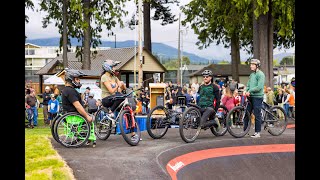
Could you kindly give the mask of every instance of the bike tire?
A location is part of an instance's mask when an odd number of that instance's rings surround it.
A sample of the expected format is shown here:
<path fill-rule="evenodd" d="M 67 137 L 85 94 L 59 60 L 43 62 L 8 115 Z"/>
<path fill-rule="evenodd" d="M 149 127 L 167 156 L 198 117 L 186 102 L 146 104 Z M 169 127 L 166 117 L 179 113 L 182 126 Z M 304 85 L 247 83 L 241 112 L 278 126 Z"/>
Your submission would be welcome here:
<path fill-rule="evenodd" d="M 201 130 L 200 121 L 201 117 L 201 113 L 199 109 L 194 107 L 188 107 L 183 113 L 181 118 L 179 121 L 179 132 L 181 139 L 187 143 L 191 143 L 195 141 L 199 135 Z M 189 139 L 184 131 L 185 128 L 189 128 L 188 126 L 188 125 L 193 126 L 189 129 L 194 129 L 196 130 L 194 135 L 190 138 Z M 194 112 L 194 117 L 192 116 L 188 113 L 190 113 Z M 188 123 L 184 121 L 188 121 L 186 120 L 191 121 L 189 124 L 185 124 Z M 195 118 L 197 119 L 194 119 Z M 188 120 L 189 119 L 191 120 Z"/>
<path fill-rule="evenodd" d="M 65 114 L 58 119 L 56 123 L 54 132 L 56 136 L 57 137 L 60 144 L 67 148 L 72 147 L 77 148 L 85 144 L 88 140 L 91 132 L 91 128 L 90 124 L 92 123 L 88 123 L 84 117 L 78 113 L 74 112 L 70 112 Z M 79 143 L 75 145 L 72 144 L 76 141 L 72 140 L 70 144 L 66 143 L 63 141 L 61 139 L 58 132 L 59 132 L 58 129 L 60 123 L 68 117 L 69 116 L 77 116 L 83 119 L 84 125 L 85 123 L 87 133 L 86 134 L 84 138 L 84 140 Z M 70 126 L 69 129 L 71 129 Z"/>
<path fill-rule="evenodd" d="M 104 121 L 107 123 L 103 124 L 105 125 L 101 124 L 101 118 L 104 118 L 100 116 L 102 112 L 105 112 L 106 114 L 108 113 L 104 111 L 104 108 L 102 108 L 98 110 L 95 116 L 95 122 L 94 120 L 95 126 L 95 134 L 97 138 L 101 140 L 105 140 L 108 139 L 111 134 L 112 128 L 112 122 L 108 119 Z M 107 131 L 103 134 L 102 134 L 99 128 L 102 128 L 100 127 L 105 127 L 103 128 Z"/>
<path fill-rule="evenodd" d="M 244 112 L 244 107 L 240 106 L 236 106 L 230 110 L 227 116 L 226 120 L 227 130 L 233 137 L 237 138 L 241 138 L 248 134 L 249 131 L 251 126 L 251 121 L 250 114 L 247 110 L 244 115 L 248 117 L 248 124 L 247 128 L 243 131 L 244 130 L 240 127 L 241 128 L 236 128 L 240 131 L 241 129 L 241 132 L 240 133 L 236 133 L 235 129 L 230 126 L 233 125 L 233 116 L 235 112 L 240 112 L 241 114 L 241 116 Z M 241 121 L 239 122 L 236 123 L 245 123 Z"/>
<path fill-rule="evenodd" d="M 221 136 L 225 135 L 228 130 L 227 131 L 226 123 L 226 119 L 229 111 L 228 110 L 226 107 L 227 106 L 221 105 L 220 104 L 219 108 L 223 108 L 224 112 L 224 116 L 223 116 L 224 118 L 220 120 L 219 118 L 219 120 L 222 130 L 221 130 L 218 132 L 215 127 L 210 127 L 211 132 L 216 136 L 219 137 L 217 136 Z"/>
<path fill-rule="evenodd" d="M 51 128 L 51 132 L 52 136 L 56 142 L 60 143 L 58 137 L 57 137 L 55 132 L 54 132 L 57 120 L 64 115 L 58 114 L 52 121 Z"/>
<path fill-rule="evenodd" d="M 157 110 L 162 110 L 166 113 L 165 114 L 166 117 L 162 119 L 168 119 L 168 116 L 166 108 L 163 106 L 159 105 L 157 106 L 156 106 L 148 113 L 146 125 L 147 125 L 147 131 L 150 137 L 152 137 L 154 139 L 159 139 L 163 137 L 167 132 L 169 127 L 169 124 L 165 125 L 162 132 L 158 134 L 154 133 L 152 130 L 152 126 L 151 119 L 153 112 L 155 112 Z M 158 125 L 156 125 L 155 129 L 157 129 Z M 160 127 L 163 124 L 159 124 Z M 159 119 L 155 120 L 158 121 L 158 120 Z M 155 123 L 157 123 L 156 121 Z"/>
<path fill-rule="evenodd" d="M 278 106 L 273 106 L 268 110 L 271 112 L 279 112 L 279 110 L 282 114 L 284 119 L 283 118 L 283 123 L 281 128 L 279 129 L 281 130 L 276 130 L 276 128 L 279 124 L 280 123 L 279 121 L 273 124 L 273 127 L 268 127 L 268 131 L 271 135 L 275 136 L 279 136 L 280 135 L 286 130 L 288 122 L 288 117 L 286 115 L 285 111 L 282 107 Z M 265 122 L 267 122 L 266 118 L 267 118 L 272 115 L 266 114 L 265 120 Z M 267 126 L 267 123 L 266 124 Z M 275 124 L 277 125 L 274 125 Z"/>
<path fill-rule="evenodd" d="M 141 134 L 140 129 L 136 120 L 135 121 L 135 127 L 134 129 L 130 128 L 131 129 L 127 130 L 126 123 L 127 120 L 130 127 L 130 123 L 132 123 L 131 115 L 129 110 L 122 110 L 119 116 L 119 123 L 121 135 L 122 135 L 124 139 L 129 145 L 134 146 L 138 145 L 141 137 Z M 134 130 L 136 135 L 137 134 L 138 136 L 134 142 L 131 137 L 129 137 Z M 127 119 L 124 119 L 124 117 L 125 115 Z M 129 134 L 129 136 L 126 135 Z M 127 132 L 128 131 L 130 132 Z"/>

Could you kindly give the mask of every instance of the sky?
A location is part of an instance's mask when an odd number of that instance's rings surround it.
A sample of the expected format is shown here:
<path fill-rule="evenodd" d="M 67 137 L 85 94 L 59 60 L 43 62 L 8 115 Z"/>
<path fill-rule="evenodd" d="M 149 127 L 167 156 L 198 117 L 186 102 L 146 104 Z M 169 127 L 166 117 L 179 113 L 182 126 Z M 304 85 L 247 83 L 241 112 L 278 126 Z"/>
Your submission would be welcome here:
<path fill-rule="evenodd" d="M 197 36 L 189 26 L 189 28 L 181 26 L 181 28 L 183 31 L 183 35 L 181 35 L 181 49 L 185 52 L 193 53 L 197 55 L 208 59 L 231 60 L 230 52 L 230 48 L 224 48 L 223 45 L 216 45 L 213 43 L 206 49 L 199 50 L 197 45 L 195 44 L 197 41 Z M 35 6 L 35 10 L 25 9 L 25 13 L 29 18 L 29 22 L 25 26 L 25 33 L 28 39 L 35 39 L 56 37 L 60 37 L 58 32 L 58 28 L 54 26 L 54 23 L 52 23 L 46 28 L 42 28 L 42 19 L 46 13 L 42 11 L 36 11 L 36 9 L 39 9 L 39 0 L 33 0 Z M 178 48 L 178 30 L 179 26 L 178 21 L 174 23 L 163 26 L 159 23 L 162 21 L 155 21 L 151 20 L 151 38 L 153 43 L 162 43 L 173 47 Z M 123 28 L 117 26 L 112 30 L 116 35 L 116 41 L 138 40 L 138 30 L 131 30 L 127 27 Z M 126 7 L 124 8 L 129 12 L 127 16 L 122 18 L 124 22 L 128 21 L 132 16 L 136 8 L 133 0 L 125 3 Z M 102 37 L 101 40 L 106 41 L 114 41 L 114 36 L 107 36 L 108 32 L 109 31 L 105 30 L 101 32 Z M 180 13 L 179 7 L 175 4 L 171 4 L 170 6 L 173 14 L 178 18 Z M 278 54 L 286 51 L 288 53 L 294 53 L 294 48 L 289 49 L 275 49 L 273 54 Z M 246 52 L 240 51 L 241 59 L 246 59 L 250 56 Z M 180 0 L 180 6 L 187 4 L 192 0 Z M 184 15 L 185 14 L 181 13 L 181 19 L 184 19 Z M 155 10 L 151 11 L 151 15 L 155 12 L 153 11 Z"/>

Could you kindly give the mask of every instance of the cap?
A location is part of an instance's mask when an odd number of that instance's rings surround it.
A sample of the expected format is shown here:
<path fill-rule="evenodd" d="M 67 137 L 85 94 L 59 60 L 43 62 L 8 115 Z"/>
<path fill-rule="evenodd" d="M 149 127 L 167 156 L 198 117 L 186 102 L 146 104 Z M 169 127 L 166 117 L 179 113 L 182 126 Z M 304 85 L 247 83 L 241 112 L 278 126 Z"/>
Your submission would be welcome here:
<path fill-rule="evenodd" d="M 55 95 L 54 94 L 50 94 L 50 97 L 55 97 Z"/>
<path fill-rule="evenodd" d="M 47 86 L 46 85 L 45 90 L 50 90 L 50 88 L 51 87 Z"/>
<path fill-rule="evenodd" d="M 85 88 L 89 90 L 90 90 L 90 87 Z"/>

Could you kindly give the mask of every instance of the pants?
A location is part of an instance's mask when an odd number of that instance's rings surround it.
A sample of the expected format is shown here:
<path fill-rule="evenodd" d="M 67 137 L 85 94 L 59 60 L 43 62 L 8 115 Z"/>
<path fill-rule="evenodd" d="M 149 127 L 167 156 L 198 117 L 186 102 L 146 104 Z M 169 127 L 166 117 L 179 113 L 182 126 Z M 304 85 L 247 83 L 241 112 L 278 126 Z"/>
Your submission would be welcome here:
<path fill-rule="evenodd" d="M 289 114 L 289 104 L 287 103 L 286 102 L 283 106 L 287 116 L 290 117 Z"/>
<path fill-rule="evenodd" d="M 102 105 L 105 107 L 110 108 L 110 109 L 113 113 L 115 109 L 120 105 L 123 100 L 124 102 L 124 99 L 120 99 L 114 100 L 111 98 L 115 96 L 113 94 L 112 96 L 108 96 L 102 99 Z"/>
<path fill-rule="evenodd" d="M 49 120 L 53 120 L 57 115 L 57 113 L 51 113 L 49 112 L 48 120 L 49 118 Z"/>
<path fill-rule="evenodd" d="M 255 117 L 255 132 L 260 132 L 261 130 L 261 121 L 262 123 L 261 111 L 263 99 L 263 97 L 248 97 L 248 99 L 251 103 L 248 104 L 248 110 L 251 115 L 252 111 Z M 249 120 L 248 118 L 251 118 L 251 116 L 249 117 L 245 116 L 244 121 L 244 130 L 247 129 Z"/>
<path fill-rule="evenodd" d="M 95 113 L 97 110 L 98 109 L 88 109 L 88 113 L 91 114 Z"/>
<path fill-rule="evenodd" d="M 213 114 L 214 110 L 212 107 L 208 107 L 206 108 L 202 108 L 200 109 L 201 115 L 202 113 L 200 125 L 203 125 L 205 122 L 206 124 L 206 122 L 211 115 Z"/>
<path fill-rule="evenodd" d="M 48 118 L 48 105 L 43 105 L 43 110 L 44 124 L 48 124 L 49 123 Z"/>
<path fill-rule="evenodd" d="M 30 107 L 31 112 L 32 111 L 33 115 L 33 119 L 32 122 L 33 120 L 33 125 L 36 126 L 38 125 L 38 120 L 37 122 L 38 115 L 37 108 L 35 105 L 34 107 Z M 32 123 L 31 121 L 30 124 Z"/>

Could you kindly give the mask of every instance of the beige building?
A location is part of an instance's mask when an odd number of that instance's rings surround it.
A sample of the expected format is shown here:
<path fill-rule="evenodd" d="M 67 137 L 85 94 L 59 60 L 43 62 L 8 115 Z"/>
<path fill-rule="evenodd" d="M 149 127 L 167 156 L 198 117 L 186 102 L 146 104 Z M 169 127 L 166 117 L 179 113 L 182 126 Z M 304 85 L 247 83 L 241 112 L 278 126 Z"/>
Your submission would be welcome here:
<path fill-rule="evenodd" d="M 138 82 L 139 59 L 138 54 L 138 47 L 130 47 L 126 48 L 114 48 L 102 50 L 97 50 L 97 54 L 91 57 L 91 70 L 81 70 L 87 74 L 86 79 L 90 79 L 93 81 L 99 81 L 102 71 L 103 73 L 102 65 L 103 61 L 107 59 L 115 60 L 122 62 L 116 67 L 120 73 L 118 77 L 121 80 L 125 82 L 127 87 L 134 87 L 134 65 L 136 59 L 136 82 Z M 150 83 L 155 83 L 155 74 L 159 77 L 158 81 L 163 81 L 164 75 L 166 69 L 152 53 L 145 49 L 143 49 L 143 56 L 144 62 L 142 66 L 144 85 L 145 87 Z M 53 75 L 59 72 L 63 69 L 63 64 L 62 55 L 55 58 L 38 71 L 36 74 L 40 76 L 40 80 L 45 75 Z M 78 69 L 80 70 L 82 66 L 82 62 L 77 58 L 75 53 L 68 53 L 68 69 Z"/>

